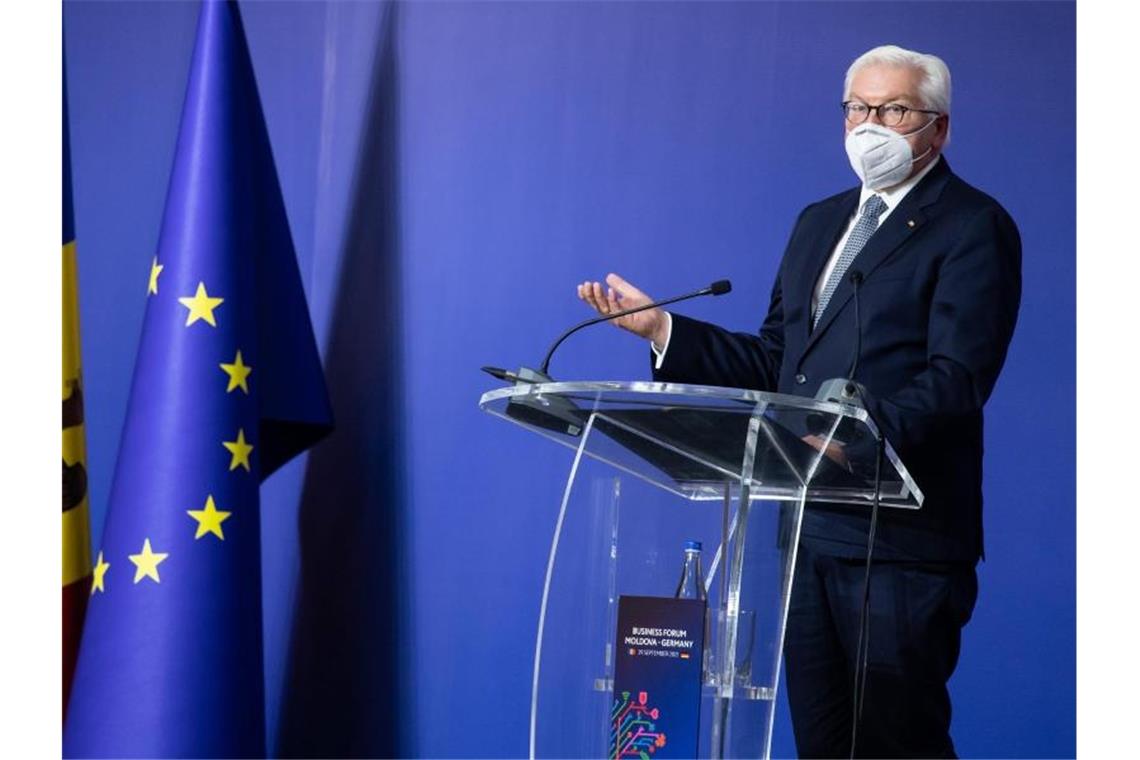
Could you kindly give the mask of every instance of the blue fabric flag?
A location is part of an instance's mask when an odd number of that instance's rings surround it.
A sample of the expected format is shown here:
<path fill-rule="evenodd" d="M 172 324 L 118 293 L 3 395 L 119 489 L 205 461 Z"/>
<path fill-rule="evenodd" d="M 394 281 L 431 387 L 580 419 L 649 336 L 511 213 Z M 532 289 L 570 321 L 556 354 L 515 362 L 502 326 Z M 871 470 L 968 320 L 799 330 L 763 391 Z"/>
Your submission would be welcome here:
<path fill-rule="evenodd" d="M 64 733 L 65 756 L 144 756 L 245 757 L 265 755 L 259 520 L 259 484 L 265 477 L 330 430 L 331 412 L 238 8 L 234 3 L 207 2 L 202 7 L 158 249 L 138 281 L 148 300 L 103 536 L 93 576 L 88 612 Z"/>

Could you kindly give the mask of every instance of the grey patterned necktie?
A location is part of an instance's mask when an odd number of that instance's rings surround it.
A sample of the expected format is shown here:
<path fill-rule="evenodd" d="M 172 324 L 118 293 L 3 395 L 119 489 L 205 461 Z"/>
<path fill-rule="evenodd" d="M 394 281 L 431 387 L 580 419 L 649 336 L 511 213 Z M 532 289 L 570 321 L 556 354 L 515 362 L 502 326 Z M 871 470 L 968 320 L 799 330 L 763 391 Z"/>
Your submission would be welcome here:
<path fill-rule="evenodd" d="M 812 321 L 812 329 L 814 329 L 847 270 L 862 248 L 878 227 L 879 217 L 887 207 L 884 201 L 877 195 L 871 195 L 864 204 L 862 212 L 822 290 Z"/>

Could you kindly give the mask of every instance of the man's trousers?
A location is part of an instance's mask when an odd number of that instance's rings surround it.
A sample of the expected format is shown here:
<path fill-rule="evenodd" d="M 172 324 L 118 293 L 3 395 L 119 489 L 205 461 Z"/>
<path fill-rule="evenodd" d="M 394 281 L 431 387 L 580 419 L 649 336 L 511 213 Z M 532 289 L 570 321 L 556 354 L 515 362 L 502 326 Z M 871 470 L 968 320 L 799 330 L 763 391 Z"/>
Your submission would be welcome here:
<path fill-rule="evenodd" d="M 977 580 L 973 563 L 874 562 L 871 575 L 869 657 L 864 700 L 856 745 L 856 757 L 956 757 L 949 731 L 952 710 L 946 685 L 958 661 L 962 626 L 970 619 L 977 596 Z M 801 758 L 848 757 L 851 749 L 853 696 L 856 654 L 865 575 L 865 560 L 829 556 L 807 541 L 800 544 L 784 646 L 789 702 L 798 754 Z"/>

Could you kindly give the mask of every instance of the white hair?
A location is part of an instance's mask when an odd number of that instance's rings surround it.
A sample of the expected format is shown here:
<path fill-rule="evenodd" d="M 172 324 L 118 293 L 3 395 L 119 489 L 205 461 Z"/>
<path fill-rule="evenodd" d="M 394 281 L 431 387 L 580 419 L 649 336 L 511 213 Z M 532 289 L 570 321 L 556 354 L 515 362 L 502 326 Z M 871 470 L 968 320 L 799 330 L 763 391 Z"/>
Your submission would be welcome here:
<path fill-rule="evenodd" d="M 951 77 L 949 69 L 943 60 L 936 56 L 906 49 L 893 45 L 884 45 L 872 49 L 864 53 L 854 60 L 847 71 L 844 84 L 844 101 L 849 98 L 851 85 L 854 74 L 859 70 L 870 65 L 881 65 L 909 67 L 918 71 L 921 75 L 919 86 L 919 95 L 925 108 L 949 115 L 951 102 Z"/>

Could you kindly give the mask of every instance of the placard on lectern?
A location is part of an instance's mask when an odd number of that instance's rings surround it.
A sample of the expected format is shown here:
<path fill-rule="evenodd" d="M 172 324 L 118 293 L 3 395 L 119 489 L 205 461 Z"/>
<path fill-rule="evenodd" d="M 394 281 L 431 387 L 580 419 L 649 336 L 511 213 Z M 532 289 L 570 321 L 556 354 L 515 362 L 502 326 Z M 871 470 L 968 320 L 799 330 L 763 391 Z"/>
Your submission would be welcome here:
<path fill-rule="evenodd" d="M 878 430 L 862 408 L 792 396 L 718 387 L 642 382 L 568 382 L 518 385 L 484 393 L 479 407 L 572 449 L 574 453 L 554 528 L 539 610 L 531 695 L 529 751 L 530 757 L 669 757 L 669 715 L 652 708 L 653 694 L 638 694 L 646 709 L 635 727 L 611 725 L 611 712 L 624 696 L 613 694 L 617 607 L 620 596 L 674 596 L 687 540 L 701 541 L 711 640 L 703 674 L 698 753 L 702 757 L 769 757 L 780 663 L 802 513 L 807 501 L 849 505 L 852 510 L 868 509 L 874 501 Z M 880 506 L 918 510 L 924 497 L 887 441 L 880 471 Z M 847 458 L 841 465 L 820 453 L 831 443 L 840 444 Z"/>

